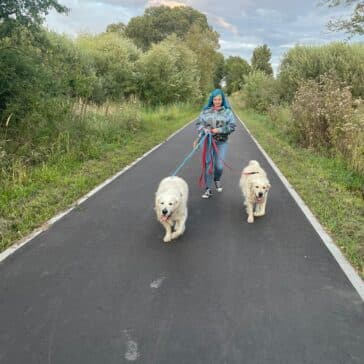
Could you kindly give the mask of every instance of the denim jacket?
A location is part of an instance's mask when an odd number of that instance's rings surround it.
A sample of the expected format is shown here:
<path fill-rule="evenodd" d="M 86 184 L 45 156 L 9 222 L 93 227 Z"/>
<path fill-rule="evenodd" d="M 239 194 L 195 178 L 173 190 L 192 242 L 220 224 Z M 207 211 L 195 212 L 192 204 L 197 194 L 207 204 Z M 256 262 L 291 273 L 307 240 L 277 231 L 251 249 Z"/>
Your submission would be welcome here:
<path fill-rule="evenodd" d="M 200 138 L 204 133 L 203 129 L 208 128 L 217 128 L 219 133 L 214 135 L 215 140 L 224 141 L 228 140 L 228 135 L 234 131 L 236 126 L 235 122 L 235 118 L 231 110 L 232 109 L 222 107 L 220 110 L 216 111 L 212 108 L 209 108 L 201 112 L 201 113 L 196 124 L 197 129 Z"/>

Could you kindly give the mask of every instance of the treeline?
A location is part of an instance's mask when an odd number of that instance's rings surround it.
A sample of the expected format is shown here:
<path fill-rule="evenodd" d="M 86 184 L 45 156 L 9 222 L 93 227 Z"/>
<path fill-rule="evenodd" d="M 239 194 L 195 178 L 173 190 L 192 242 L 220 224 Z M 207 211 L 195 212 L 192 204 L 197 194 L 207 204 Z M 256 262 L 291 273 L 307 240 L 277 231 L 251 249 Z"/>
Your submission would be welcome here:
<path fill-rule="evenodd" d="M 144 102 L 152 105 L 183 101 L 199 100 L 204 95 L 219 81 L 223 57 L 218 51 L 218 34 L 208 25 L 206 16 L 189 7 L 170 8 L 162 6 L 147 9 L 144 15 L 131 19 L 128 25 L 113 24 L 108 27 L 106 32 L 96 35 L 82 34 L 74 40 L 42 29 L 20 24 L 7 31 L 3 29 L 0 41 L 0 115 L 2 122 L 9 119 L 12 123 L 21 122 L 35 114 L 46 115 L 51 112 L 47 104 L 52 103 L 53 113 L 57 113 L 52 102 L 55 98 L 82 100 L 86 103 L 102 104 L 107 100 L 121 101 L 134 95 Z"/>

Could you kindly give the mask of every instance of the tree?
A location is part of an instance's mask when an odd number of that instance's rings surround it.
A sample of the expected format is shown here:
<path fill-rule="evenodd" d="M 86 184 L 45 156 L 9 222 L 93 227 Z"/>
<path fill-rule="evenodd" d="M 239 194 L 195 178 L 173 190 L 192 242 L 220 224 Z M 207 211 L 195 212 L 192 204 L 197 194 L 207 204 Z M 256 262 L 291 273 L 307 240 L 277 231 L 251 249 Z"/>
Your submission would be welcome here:
<path fill-rule="evenodd" d="M 183 7 L 183 6 L 172 8 L 165 6 L 160 6 L 158 7 L 151 7 L 146 9 L 144 15 L 135 17 L 130 20 L 125 29 L 125 33 L 137 46 L 145 51 L 149 49 L 153 43 L 158 43 L 174 33 L 182 40 L 192 24 L 199 24 L 202 29 L 210 29 L 205 15 L 190 7 Z"/>
<path fill-rule="evenodd" d="M 126 26 L 124 23 L 120 22 L 116 23 L 113 23 L 108 25 L 106 29 L 106 31 L 107 33 L 112 32 L 117 33 L 121 35 L 124 35 L 125 30 Z"/>
<path fill-rule="evenodd" d="M 349 38 L 355 35 L 364 35 L 364 1 L 352 0 L 322 0 L 330 7 L 335 7 L 341 5 L 347 6 L 351 6 L 355 4 L 353 11 L 349 19 L 344 19 L 340 18 L 335 20 L 330 20 L 327 26 L 329 30 L 334 31 L 343 31 L 349 34 Z"/>
<path fill-rule="evenodd" d="M 218 41 L 219 37 L 218 33 L 209 28 L 205 28 L 198 24 L 193 24 L 184 38 L 186 45 L 194 52 L 197 57 L 198 67 L 201 75 L 200 82 L 200 88 L 203 94 L 210 92 L 214 85 L 219 62 L 221 61 L 221 57 L 217 51 L 219 47 Z"/>
<path fill-rule="evenodd" d="M 245 82 L 245 78 L 251 71 L 251 67 L 247 61 L 237 56 L 231 56 L 226 60 L 225 65 L 225 77 L 227 93 L 230 94 L 236 91 L 241 90 Z"/>
<path fill-rule="evenodd" d="M 11 21 L 11 22 L 15 21 L 23 25 L 35 24 L 39 25 L 43 22 L 44 18 L 49 12 L 51 9 L 55 9 L 58 13 L 67 13 L 68 9 L 64 6 L 60 4 L 55 0 L 2 0 L 0 3 L 0 23 Z"/>
<path fill-rule="evenodd" d="M 196 56 L 191 50 L 174 35 L 172 35 L 165 40 L 157 44 L 153 44 L 151 48 L 143 54 L 137 64 L 139 95 L 142 100 L 152 105 L 163 104 L 182 101 L 194 101 L 201 97 L 199 86 L 199 71 Z"/>
<path fill-rule="evenodd" d="M 262 46 L 256 47 L 253 52 L 253 54 L 251 62 L 252 68 L 255 70 L 259 70 L 267 74 L 267 75 L 271 75 L 273 74 L 273 70 L 271 64 L 270 65 L 271 52 L 267 45 L 265 44 Z"/>
<path fill-rule="evenodd" d="M 222 53 L 217 52 L 216 57 L 216 62 L 214 76 L 213 82 L 215 88 L 221 88 L 221 82 L 224 77 L 225 73 L 225 68 L 224 70 L 225 64 L 225 62 L 224 57 Z"/>

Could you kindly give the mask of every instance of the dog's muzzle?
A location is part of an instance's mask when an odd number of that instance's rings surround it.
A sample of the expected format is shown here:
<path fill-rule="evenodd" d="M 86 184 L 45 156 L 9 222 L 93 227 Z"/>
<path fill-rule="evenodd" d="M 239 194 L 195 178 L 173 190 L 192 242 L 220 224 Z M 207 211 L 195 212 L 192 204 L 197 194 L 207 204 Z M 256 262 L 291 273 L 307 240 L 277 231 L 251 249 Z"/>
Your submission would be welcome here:
<path fill-rule="evenodd" d="M 260 193 L 259 191 L 258 196 L 255 197 L 255 203 L 259 204 L 264 202 L 265 193 L 261 192 Z"/>
<path fill-rule="evenodd" d="M 170 217 L 170 215 L 167 209 L 164 209 L 160 212 L 162 212 L 162 216 L 161 216 L 160 220 L 166 222 Z"/>

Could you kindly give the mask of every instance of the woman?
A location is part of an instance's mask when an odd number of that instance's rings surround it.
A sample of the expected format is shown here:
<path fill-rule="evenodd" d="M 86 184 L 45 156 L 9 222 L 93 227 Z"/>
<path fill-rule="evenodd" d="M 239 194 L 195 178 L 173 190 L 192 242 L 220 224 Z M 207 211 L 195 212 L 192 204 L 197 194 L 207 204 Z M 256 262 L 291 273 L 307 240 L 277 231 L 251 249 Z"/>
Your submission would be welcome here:
<path fill-rule="evenodd" d="M 208 198 L 213 195 L 212 191 L 213 183 L 214 182 L 217 192 L 222 192 L 221 175 L 222 177 L 225 156 L 228 148 L 228 140 L 229 134 L 235 130 L 235 119 L 223 92 L 221 89 L 215 89 L 211 93 L 207 104 L 201 113 L 196 124 L 199 135 L 194 142 L 194 147 L 196 147 L 201 139 L 206 135 L 203 144 L 203 165 L 204 166 L 203 176 L 205 188 L 202 198 Z"/>

